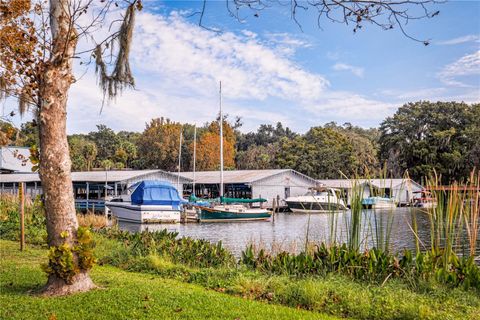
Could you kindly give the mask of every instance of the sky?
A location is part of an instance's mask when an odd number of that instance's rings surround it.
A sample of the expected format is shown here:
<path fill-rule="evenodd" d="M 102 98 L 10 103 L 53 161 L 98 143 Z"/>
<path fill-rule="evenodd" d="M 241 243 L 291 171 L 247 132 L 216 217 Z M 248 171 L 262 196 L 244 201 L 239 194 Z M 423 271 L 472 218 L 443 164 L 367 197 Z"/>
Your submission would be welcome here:
<path fill-rule="evenodd" d="M 69 97 L 67 128 L 69 133 L 85 133 L 96 130 L 96 124 L 105 124 L 115 130 L 142 131 L 150 119 L 159 117 L 201 125 L 216 118 L 219 106 L 219 82 L 222 81 L 222 99 L 224 112 L 232 118 L 239 116 L 243 122 L 242 131 L 253 131 L 261 124 L 274 124 L 279 121 L 297 132 L 305 132 L 311 127 L 334 121 L 340 124 L 348 122 L 364 127 L 376 127 L 405 103 L 421 100 L 480 102 L 480 1 L 453 1 L 432 6 L 432 11 L 441 10 L 435 18 L 411 21 L 404 28 L 413 37 L 431 42 L 428 46 L 405 37 L 398 27 L 387 31 L 367 23 L 362 29 L 354 33 L 353 26 L 335 23 L 323 18 L 318 26 L 315 12 L 311 8 L 306 11 L 300 9 L 297 16 L 300 26 L 292 20 L 289 7 L 276 5 L 261 11 L 243 10 L 240 22 L 228 14 L 224 1 L 208 1 L 202 23 L 203 27 L 199 26 L 199 15 L 191 15 L 201 8 L 201 1 L 149 1 L 144 2 L 144 10 L 137 15 L 131 58 L 131 64 L 136 82 L 135 90 L 126 90 L 120 97 L 102 107 L 102 94 L 97 84 L 93 66 L 77 63 L 75 67 L 76 83 L 72 85 Z M 5 115 L 15 108 L 13 101 L 8 100 L 2 104 L 2 111 Z M 14 119 L 16 123 L 29 120 L 29 116 Z M 79 44 L 79 49 L 92 45 L 91 41 Z M 98 41 L 104 34 L 100 31 L 94 36 Z M 418 8 L 411 8 L 413 14 Z"/>

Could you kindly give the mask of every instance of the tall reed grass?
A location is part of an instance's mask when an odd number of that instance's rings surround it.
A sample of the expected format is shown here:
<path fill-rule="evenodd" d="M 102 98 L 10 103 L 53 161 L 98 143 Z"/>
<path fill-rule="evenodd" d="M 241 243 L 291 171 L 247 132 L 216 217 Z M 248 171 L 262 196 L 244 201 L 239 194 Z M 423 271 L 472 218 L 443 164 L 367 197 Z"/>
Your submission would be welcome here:
<path fill-rule="evenodd" d="M 442 255 L 444 267 L 448 267 L 449 257 L 453 254 L 459 254 L 473 257 L 477 256 L 478 236 L 480 229 L 479 221 L 480 215 L 480 175 L 477 170 L 473 170 L 470 175 L 467 181 L 463 184 L 455 182 L 447 186 L 442 186 L 440 177 L 435 174 L 426 180 L 426 189 L 430 191 L 435 202 L 436 206 L 423 210 L 428 217 L 430 226 L 430 243 L 426 247 L 424 243 L 422 246 L 433 253 Z M 418 231 L 414 227 L 414 232 L 417 244 L 417 248 L 420 248 L 420 241 L 418 235 Z M 412 220 L 413 225 L 416 226 L 416 215 Z"/>

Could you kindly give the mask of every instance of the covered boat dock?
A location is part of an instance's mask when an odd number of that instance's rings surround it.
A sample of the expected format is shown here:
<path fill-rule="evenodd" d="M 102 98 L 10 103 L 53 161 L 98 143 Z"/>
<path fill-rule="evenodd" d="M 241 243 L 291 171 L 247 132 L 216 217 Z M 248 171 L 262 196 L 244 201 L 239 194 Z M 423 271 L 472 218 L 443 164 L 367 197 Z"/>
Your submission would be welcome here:
<path fill-rule="evenodd" d="M 280 206 L 287 206 L 283 200 L 291 196 L 303 195 L 307 192 L 309 188 L 316 186 L 316 180 L 310 177 L 291 169 L 269 169 L 265 170 L 232 170 L 224 171 L 224 193 L 225 197 L 250 199 L 255 198 L 263 198 L 267 199 L 266 206 L 271 207 L 275 198 L 280 200 Z M 181 177 L 191 179 L 183 187 L 186 194 L 190 194 L 194 193 L 198 198 L 216 198 L 219 196 L 220 184 L 220 171 L 202 171 L 194 173 L 190 172 L 180 172 Z M 195 191 L 192 190 L 193 185 L 192 180 L 195 180 Z"/>
<path fill-rule="evenodd" d="M 105 198 L 116 196 L 126 192 L 127 189 L 132 185 L 143 180 L 152 180 L 167 181 L 176 187 L 180 194 L 182 194 L 184 184 L 191 182 L 191 180 L 175 174 L 161 170 L 113 170 L 109 171 L 98 171 L 72 172 L 72 179 L 76 205 L 77 209 L 82 210 L 103 210 Z M 18 194 L 19 183 L 26 183 L 26 194 L 33 198 L 42 194 L 41 182 L 38 173 L 12 173 L 10 174 L 0 174 L 0 189 L 2 193 L 7 193 Z"/>
<path fill-rule="evenodd" d="M 325 186 L 341 190 L 342 196 L 346 201 L 346 204 L 350 205 L 352 194 L 352 189 L 355 185 L 363 188 L 362 193 L 364 199 L 373 196 L 383 196 L 395 199 L 399 206 L 405 206 L 410 205 L 413 201 L 415 193 L 423 189 L 422 185 L 410 179 L 405 178 L 403 179 L 388 179 L 331 179 L 317 180 L 319 184 Z"/>

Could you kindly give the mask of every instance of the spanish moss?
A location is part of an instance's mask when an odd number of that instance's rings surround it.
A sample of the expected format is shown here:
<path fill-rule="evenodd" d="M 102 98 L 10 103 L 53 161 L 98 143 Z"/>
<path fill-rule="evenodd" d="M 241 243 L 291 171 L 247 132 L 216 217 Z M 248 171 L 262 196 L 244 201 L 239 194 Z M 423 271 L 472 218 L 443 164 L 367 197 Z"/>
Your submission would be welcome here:
<path fill-rule="evenodd" d="M 107 96 L 109 100 L 113 99 L 117 96 L 127 87 L 134 87 L 134 81 L 129 62 L 129 57 L 132 39 L 135 14 L 135 9 L 133 5 L 130 5 L 127 10 L 121 27 L 118 33 L 119 51 L 115 63 L 115 67 L 111 75 L 108 75 L 106 63 L 103 61 L 102 48 L 100 44 L 95 48 L 94 52 L 96 67 L 96 72 L 99 77 L 99 83 L 106 98 Z"/>

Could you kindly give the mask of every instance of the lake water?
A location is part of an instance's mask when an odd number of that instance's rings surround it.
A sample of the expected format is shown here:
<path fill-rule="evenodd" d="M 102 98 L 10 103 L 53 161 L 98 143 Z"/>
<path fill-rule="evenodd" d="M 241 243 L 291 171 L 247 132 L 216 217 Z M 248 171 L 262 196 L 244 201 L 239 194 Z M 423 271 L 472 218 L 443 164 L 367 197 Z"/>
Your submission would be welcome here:
<path fill-rule="evenodd" d="M 214 243 L 222 241 L 223 245 L 238 256 L 248 245 L 253 243 L 266 249 L 276 251 L 285 250 L 298 252 L 304 248 L 307 237 L 310 242 L 320 242 L 330 239 L 332 221 L 337 221 L 336 236 L 337 241 L 347 241 L 346 225 L 350 219 L 350 211 L 332 213 L 296 214 L 285 212 L 276 213 L 274 218 L 269 221 L 236 222 L 214 223 L 192 223 L 171 225 L 163 224 L 150 224 L 146 225 L 131 223 L 119 222 L 119 228 L 135 232 L 146 230 L 160 230 L 165 229 L 178 232 L 180 236 L 187 236 L 198 239 L 205 239 Z M 393 251 L 400 251 L 406 248 L 415 249 L 415 237 L 411 229 L 412 223 L 412 214 L 415 214 L 418 227 L 418 236 L 420 241 L 428 245 L 430 236 L 428 214 L 420 209 L 412 208 L 397 208 L 393 210 L 364 210 L 362 220 L 362 232 L 363 246 L 370 247 L 375 246 L 375 222 L 386 232 L 391 229 L 390 246 Z"/>

